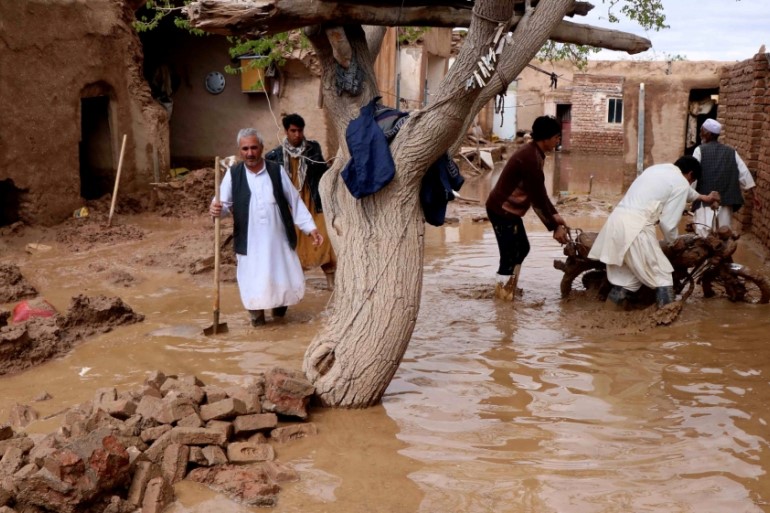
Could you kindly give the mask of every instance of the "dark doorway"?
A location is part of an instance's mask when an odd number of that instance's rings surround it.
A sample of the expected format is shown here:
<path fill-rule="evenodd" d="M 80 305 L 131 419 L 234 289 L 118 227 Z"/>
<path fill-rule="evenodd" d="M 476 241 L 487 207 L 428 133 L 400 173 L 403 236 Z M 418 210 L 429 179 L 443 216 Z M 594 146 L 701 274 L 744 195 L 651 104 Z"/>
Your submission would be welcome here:
<path fill-rule="evenodd" d="M 716 119 L 718 111 L 719 91 L 718 87 L 708 89 L 695 89 L 691 90 L 689 97 L 687 127 L 686 131 L 685 152 L 686 155 L 692 155 L 695 149 L 700 143 L 700 129 L 704 121 L 709 118 Z"/>
<path fill-rule="evenodd" d="M 108 96 L 96 96 L 81 99 L 81 139 L 79 149 L 80 165 L 81 197 L 87 200 L 97 199 L 112 191 L 114 180 L 113 158 L 109 120 L 109 111 L 110 101 Z"/>
<path fill-rule="evenodd" d="M 19 208 L 21 203 L 21 195 L 23 191 L 15 186 L 10 178 L 5 180 L 0 180 L 0 226 L 5 226 L 10 225 L 20 220 Z"/>
<path fill-rule="evenodd" d="M 562 134 L 560 150 L 570 150 L 571 132 L 571 104 L 556 104 L 556 116 L 561 125 Z"/>

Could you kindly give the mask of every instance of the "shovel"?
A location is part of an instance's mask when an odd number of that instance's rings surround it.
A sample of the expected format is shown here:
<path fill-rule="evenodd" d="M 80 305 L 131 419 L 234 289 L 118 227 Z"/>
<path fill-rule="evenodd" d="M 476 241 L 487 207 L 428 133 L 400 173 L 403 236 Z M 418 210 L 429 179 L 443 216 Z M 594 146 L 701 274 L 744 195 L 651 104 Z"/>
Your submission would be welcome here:
<path fill-rule="evenodd" d="M 213 322 L 212 326 L 205 328 L 203 334 L 207 336 L 228 332 L 228 327 L 226 323 L 219 323 L 220 295 L 220 281 L 219 277 L 220 259 L 220 217 L 214 219 L 215 228 L 214 269 L 215 297 L 213 311 Z M 220 180 L 219 157 L 215 157 L 215 202 L 220 202 Z"/>

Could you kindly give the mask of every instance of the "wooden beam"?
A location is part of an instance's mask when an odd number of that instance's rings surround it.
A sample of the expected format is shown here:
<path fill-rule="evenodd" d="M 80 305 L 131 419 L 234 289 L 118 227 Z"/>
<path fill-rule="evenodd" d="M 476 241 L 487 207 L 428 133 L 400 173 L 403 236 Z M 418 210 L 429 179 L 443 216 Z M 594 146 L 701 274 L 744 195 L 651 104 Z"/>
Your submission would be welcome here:
<path fill-rule="evenodd" d="M 259 37 L 318 24 L 344 22 L 380 26 L 414 26 L 465 27 L 469 26 L 472 14 L 469 9 L 455 6 L 457 2 L 444 2 L 431 5 L 417 5 L 411 2 L 395 9 L 393 3 L 385 0 L 333 1 L 279 0 L 196 0 L 185 8 L 192 27 L 208 32 L 223 35 L 239 35 L 249 37 Z M 629 33 L 562 21 L 553 32 L 551 39 L 558 42 L 593 46 L 635 54 L 650 48 L 650 40 Z M 593 6 L 587 2 L 576 2 L 575 12 L 590 10 Z M 512 25 L 518 24 L 518 18 L 514 18 Z"/>
<path fill-rule="evenodd" d="M 577 44 L 627 52 L 629 54 L 636 54 L 647 50 L 651 47 L 651 43 L 648 39 L 625 32 L 610 29 L 606 29 L 584 24 L 579 24 L 563 20 L 551 34 L 549 39 L 556 42 Z"/>

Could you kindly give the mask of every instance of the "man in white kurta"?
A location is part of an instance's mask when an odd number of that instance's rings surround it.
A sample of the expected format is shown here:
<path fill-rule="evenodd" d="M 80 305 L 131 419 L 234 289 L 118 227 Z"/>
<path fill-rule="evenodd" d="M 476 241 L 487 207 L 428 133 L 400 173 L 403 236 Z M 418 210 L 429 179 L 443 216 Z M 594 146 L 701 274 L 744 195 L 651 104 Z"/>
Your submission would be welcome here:
<path fill-rule="evenodd" d="M 264 310 L 273 309 L 273 316 L 284 316 L 288 306 L 296 304 L 303 298 L 305 290 L 304 274 L 298 257 L 287 236 L 287 231 L 262 154 L 264 145 L 260 135 L 253 129 L 245 129 L 238 133 L 239 151 L 245 167 L 245 182 L 249 188 L 248 219 L 246 235 L 246 254 L 236 251 L 237 265 L 237 277 L 242 303 L 250 313 L 253 326 L 264 324 Z M 323 240 L 309 212 L 285 172 L 281 168 L 280 177 L 283 194 L 290 210 L 293 223 L 305 234 L 309 235 L 315 244 L 320 244 Z M 234 165 L 226 173 L 221 184 L 221 203 L 212 202 L 210 213 L 214 216 L 223 216 L 232 212 L 234 199 L 233 180 Z"/>
<path fill-rule="evenodd" d="M 673 301 L 673 268 L 661 248 L 656 234 L 656 223 L 660 226 L 665 242 L 672 243 L 678 235 L 678 225 L 687 202 L 699 200 L 710 203 L 717 197 L 697 194 L 689 185 L 700 176 L 700 164 L 692 157 L 682 157 L 674 164 L 662 164 L 649 167 L 633 182 L 625 195 L 613 211 L 597 237 L 588 257 L 606 263 L 608 281 L 614 286 L 608 299 L 619 304 L 643 285 L 655 289 L 659 307 Z"/>

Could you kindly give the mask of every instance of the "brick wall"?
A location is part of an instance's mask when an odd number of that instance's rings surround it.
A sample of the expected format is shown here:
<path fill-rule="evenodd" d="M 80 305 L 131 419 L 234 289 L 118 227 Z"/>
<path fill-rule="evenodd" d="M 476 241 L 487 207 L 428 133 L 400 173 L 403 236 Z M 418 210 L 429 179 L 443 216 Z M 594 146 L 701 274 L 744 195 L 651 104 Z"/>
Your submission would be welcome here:
<path fill-rule="evenodd" d="M 574 74 L 573 79 L 571 99 L 572 105 L 571 132 L 571 150 L 577 152 L 587 152 L 608 155 L 618 155 L 623 153 L 623 123 L 608 123 L 608 102 L 610 98 L 623 99 L 623 77 L 581 74 Z"/>
<path fill-rule="evenodd" d="M 757 186 L 753 192 L 759 196 L 762 206 L 760 211 L 754 211 L 752 204 L 752 193 L 746 195 L 746 203 L 736 216 L 746 229 L 750 229 L 762 242 L 770 250 L 770 147 L 767 143 L 770 132 L 770 54 L 760 53 L 753 58 L 725 68 L 721 77 L 720 86 L 718 118 L 723 125 L 723 134 L 720 138 L 721 142 L 734 147 L 747 165 L 755 179 Z"/>

